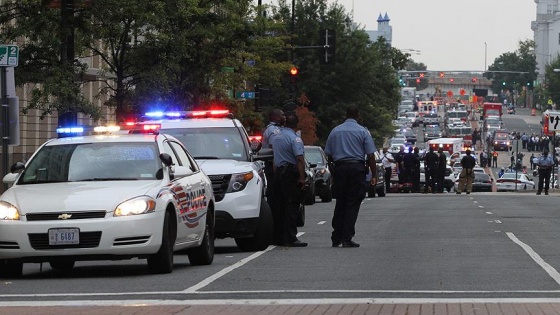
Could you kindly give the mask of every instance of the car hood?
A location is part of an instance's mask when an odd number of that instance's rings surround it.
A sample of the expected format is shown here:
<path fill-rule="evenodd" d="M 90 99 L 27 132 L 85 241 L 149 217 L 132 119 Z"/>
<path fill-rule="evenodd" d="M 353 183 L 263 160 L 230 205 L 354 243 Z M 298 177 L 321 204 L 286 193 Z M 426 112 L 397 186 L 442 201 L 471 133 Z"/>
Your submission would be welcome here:
<path fill-rule="evenodd" d="M 201 168 L 207 175 L 211 175 L 228 174 L 249 172 L 250 171 L 255 170 L 254 164 L 246 161 L 229 160 L 219 159 L 212 160 L 197 160 L 198 164 Z"/>
<path fill-rule="evenodd" d="M 98 210 L 113 211 L 115 207 L 123 201 L 130 199 L 137 196 L 146 195 L 150 189 L 157 187 L 160 181 L 104 181 L 100 182 L 76 182 L 60 183 L 38 184 L 16 185 L 7 190 L 0 199 L 9 202 L 18 207 L 21 214 L 43 212 L 75 211 Z"/>

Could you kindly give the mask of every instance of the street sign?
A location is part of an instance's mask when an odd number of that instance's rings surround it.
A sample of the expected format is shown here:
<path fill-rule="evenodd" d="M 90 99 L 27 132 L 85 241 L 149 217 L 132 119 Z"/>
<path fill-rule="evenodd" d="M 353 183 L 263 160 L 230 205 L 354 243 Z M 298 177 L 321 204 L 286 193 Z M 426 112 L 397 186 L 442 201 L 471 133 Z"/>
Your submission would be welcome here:
<path fill-rule="evenodd" d="M 0 45 L 0 67 L 16 67 L 18 64 L 19 53 L 19 49 L 18 46 L 14 45 Z"/>
<path fill-rule="evenodd" d="M 558 115 L 552 115 L 552 113 L 549 117 L 549 131 L 560 131 L 560 116 Z"/>
<path fill-rule="evenodd" d="M 255 97 L 255 92 L 249 91 L 245 91 L 243 92 L 237 92 L 236 97 L 239 98 L 250 99 L 254 99 Z"/>

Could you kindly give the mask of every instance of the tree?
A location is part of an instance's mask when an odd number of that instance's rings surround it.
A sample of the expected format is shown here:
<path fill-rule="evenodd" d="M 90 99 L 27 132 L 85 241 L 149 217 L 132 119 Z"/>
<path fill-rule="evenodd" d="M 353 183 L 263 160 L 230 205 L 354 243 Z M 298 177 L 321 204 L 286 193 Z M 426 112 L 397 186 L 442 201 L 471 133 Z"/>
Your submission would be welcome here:
<path fill-rule="evenodd" d="M 88 17 L 84 13 L 83 1 L 78 0 L 68 1 L 61 1 L 61 3 L 72 5 L 64 10 L 70 10 L 71 19 L 63 19 L 62 8 L 54 6 L 49 6 L 50 1 L 31 0 L 25 1 L 9 0 L 0 5 L 0 22 L 2 29 L 0 36 L 2 42 L 17 42 L 20 48 L 19 64 L 15 74 L 18 85 L 31 83 L 27 106 L 23 108 L 24 114 L 30 109 L 37 109 L 41 111 L 41 119 L 55 111 L 61 114 L 72 112 L 81 112 L 95 119 L 100 116 L 100 108 L 94 105 L 85 98 L 81 90 L 86 67 L 71 56 L 67 56 L 67 52 L 83 53 L 83 47 L 79 44 L 84 34 L 80 31 L 83 21 Z M 71 22 L 70 29 L 67 24 Z M 69 43 L 68 38 L 73 39 Z"/>

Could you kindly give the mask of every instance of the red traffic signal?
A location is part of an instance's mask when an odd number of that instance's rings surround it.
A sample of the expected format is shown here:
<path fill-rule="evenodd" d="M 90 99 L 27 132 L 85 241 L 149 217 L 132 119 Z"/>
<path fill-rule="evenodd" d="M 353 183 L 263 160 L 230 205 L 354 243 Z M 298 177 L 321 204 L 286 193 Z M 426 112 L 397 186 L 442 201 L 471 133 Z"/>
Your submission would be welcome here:
<path fill-rule="evenodd" d="M 296 76 L 297 75 L 299 71 L 297 67 L 293 66 L 290 69 L 290 73 L 292 76 Z"/>
<path fill-rule="evenodd" d="M 425 74 L 423 73 L 421 73 L 419 74 L 420 78 L 424 78 Z"/>
<path fill-rule="evenodd" d="M 452 84 L 454 82 L 454 78 L 451 78 L 449 79 Z"/>
<path fill-rule="evenodd" d="M 471 82 L 477 82 L 477 78 L 475 77 L 474 76 L 471 80 Z"/>
<path fill-rule="evenodd" d="M 416 80 L 416 83 L 420 83 L 420 79 L 418 77 Z"/>
<path fill-rule="evenodd" d="M 440 79 L 441 78 L 445 77 L 445 73 L 444 72 L 440 72 L 439 75 Z"/>

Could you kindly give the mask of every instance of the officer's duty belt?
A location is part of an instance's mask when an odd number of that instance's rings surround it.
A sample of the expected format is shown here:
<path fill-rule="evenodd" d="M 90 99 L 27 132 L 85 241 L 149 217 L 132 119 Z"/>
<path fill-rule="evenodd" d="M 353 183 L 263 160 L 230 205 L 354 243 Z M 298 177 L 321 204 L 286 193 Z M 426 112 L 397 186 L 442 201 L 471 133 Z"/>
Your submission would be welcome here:
<path fill-rule="evenodd" d="M 348 164 L 365 164 L 365 161 L 361 160 L 349 159 L 347 160 L 339 160 L 334 162 L 335 166 L 338 166 Z"/>

